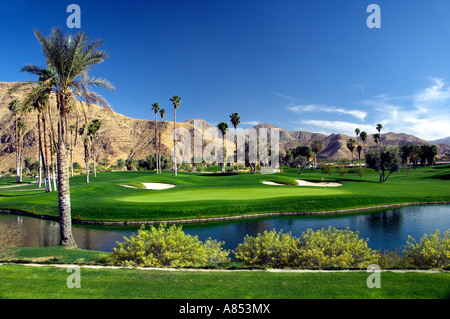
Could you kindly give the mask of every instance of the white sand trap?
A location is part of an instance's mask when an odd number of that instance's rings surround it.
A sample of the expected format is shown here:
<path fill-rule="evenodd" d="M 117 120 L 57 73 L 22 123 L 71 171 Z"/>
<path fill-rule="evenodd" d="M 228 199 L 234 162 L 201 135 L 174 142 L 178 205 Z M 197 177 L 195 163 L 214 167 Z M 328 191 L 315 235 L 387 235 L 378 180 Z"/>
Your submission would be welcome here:
<path fill-rule="evenodd" d="M 268 181 L 263 181 L 262 183 L 267 185 L 278 186 L 285 186 L 287 185 L 279 183 Z"/>
<path fill-rule="evenodd" d="M 299 185 L 300 186 L 314 186 L 331 187 L 335 187 L 342 186 L 342 184 L 334 182 L 311 182 L 303 180 L 296 180 L 296 181 Z"/>
<path fill-rule="evenodd" d="M 145 187 L 146 189 L 159 190 L 169 189 L 174 187 L 177 186 L 173 184 L 161 183 L 142 183 Z M 138 187 L 127 185 L 119 185 L 121 186 L 131 188 L 138 188 Z"/>
<path fill-rule="evenodd" d="M 172 184 L 162 183 L 143 183 L 143 184 L 147 189 L 160 190 L 172 188 L 176 186 L 177 185 Z"/>

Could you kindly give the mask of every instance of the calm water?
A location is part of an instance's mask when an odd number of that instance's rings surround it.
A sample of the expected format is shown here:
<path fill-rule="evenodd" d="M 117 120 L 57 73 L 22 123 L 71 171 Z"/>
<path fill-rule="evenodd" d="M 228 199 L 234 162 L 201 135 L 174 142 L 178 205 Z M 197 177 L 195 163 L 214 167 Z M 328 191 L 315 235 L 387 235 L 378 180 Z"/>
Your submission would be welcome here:
<path fill-rule="evenodd" d="M 238 244 L 242 242 L 246 234 L 253 236 L 266 230 L 282 230 L 298 237 L 304 231 L 310 228 L 314 230 L 331 226 L 340 229 L 349 228 L 354 231 L 359 231 L 360 238 L 369 238 L 369 247 L 376 249 L 386 249 L 393 250 L 404 246 L 409 235 L 419 240 L 425 233 L 430 234 L 439 229 L 442 233 L 450 229 L 450 205 L 435 205 L 431 206 L 406 207 L 395 209 L 343 215 L 319 216 L 296 216 L 253 219 L 215 223 L 189 224 L 183 226 L 184 232 L 193 235 L 198 235 L 200 240 L 204 240 L 210 237 L 226 243 L 224 248 L 235 249 Z M 0 223 L 16 224 L 24 230 L 23 247 L 42 247 L 57 246 L 59 242 L 59 226 L 57 222 L 13 215 L 0 214 Z M 74 225 L 73 232 L 75 239 L 79 248 L 104 251 L 112 251 L 117 241 L 122 242 L 124 236 L 129 236 L 140 227 L 112 227 L 108 226 L 98 227 Z"/>

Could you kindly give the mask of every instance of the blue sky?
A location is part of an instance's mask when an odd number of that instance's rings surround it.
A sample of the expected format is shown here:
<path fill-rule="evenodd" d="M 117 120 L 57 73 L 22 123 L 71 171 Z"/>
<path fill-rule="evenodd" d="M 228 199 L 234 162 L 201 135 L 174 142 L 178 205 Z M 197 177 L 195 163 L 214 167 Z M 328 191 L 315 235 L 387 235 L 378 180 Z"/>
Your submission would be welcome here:
<path fill-rule="evenodd" d="M 288 130 L 306 130 L 311 132 L 352 134 L 356 127 L 373 134 L 377 123 L 383 123 L 383 132 L 409 133 L 428 140 L 449 136 L 450 110 L 450 4 L 448 0 L 407 1 L 361 0 L 287 0 L 133 1 L 49 1 L 14 0 L 0 10 L 0 38 L 2 45 L 0 52 L 0 81 L 21 81 L 31 77 L 19 71 L 26 62 L 44 66 L 41 50 L 33 34 L 34 28 L 47 35 L 53 26 L 61 26 L 65 32 L 77 32 L 66 27 L 67 6 L 73 2 L 81 7 L 81 29 L 95 38 L 102 39 L 110 56 L 102 65 L 92 69 L 91 74 L 109 79 L 117 89 L 113 93 L 99 90 L 116 112 L 135 118 L 152 120 L 151 104 L 157 102 L 167 110 L 166 120 L 174 119 L 169 98 L 178 94 L 182 99 L 181 108 L 177 110 L 177 122 L 200 117 L 213 124 L 229 120 L 229 113 L 240 113 L 242 130 L 258 123 L 269 123 Z M 381 11 L 381 29 L 368 29 L 366 7 L 372 3 L 379 4 Z"/>

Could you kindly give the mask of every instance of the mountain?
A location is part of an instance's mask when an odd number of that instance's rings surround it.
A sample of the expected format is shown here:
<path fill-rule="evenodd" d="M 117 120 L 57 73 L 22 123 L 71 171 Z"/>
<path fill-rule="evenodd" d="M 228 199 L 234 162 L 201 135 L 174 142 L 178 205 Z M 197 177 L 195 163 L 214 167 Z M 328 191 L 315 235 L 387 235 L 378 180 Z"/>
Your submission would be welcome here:
<path fill-rule="evenodd" d="M 450 136 L 448 137 L 439 139 L 432 141 L 429 142 L 432 143 L 437 143 L 442 144 L 440 143 L 449 144 L 450 146 Z"/>
<path fill-rule="evenodd" d="M 88 122 L 97 118 L 101 120 L 102 124 L 96 141 L 97 159 L 99 161 L 106 157 L 113 165 L 119 159 L 135 158 L 140 159 L 155 153 L 155 125 L 154 120 L 134 119 L 92 104 L 88 110 Z M 331 158 L 336 159 L 344 157 L 351 158 L 351 154 L 346 145 L 348 139 L 356 137 L 343 134 L 334 134 L 328 135 L 303 131 L 289 131 L 266 123 L 251 127 L 256 130 L 263 128 L 278 128 L 280 133 L 280 150 L 284 150 L 302 145 L 310 146 L 313 140 L 320 140 L 322 144 L 322 150 L 319 154 L 319 158 Z M 19 98 L 25 94 L 24 90 L 18 92 L 12 96 L 6 96 L 7 89 L 14 83 L 6 82 L 0 82 L 0 171 L 7 170 L 15 165 L 14 120 L 7 108 L 8 103 L 14 98 Z M 27 132 L 24 136 L 25 156 L 31 156 L 34 161 L 38 159 L 38 133 L 36 113 L 31 113 L 20 119 L 26 123 Z M 414 136 L 401 133 L 387 133 L 382 135 L 382 144 L 396 146 L 408 143 L 425 144 L 430 143 Z M 173 121 L 159 121 L 158 128 L 161 132 L 162 154 L 170 156 L 173 146 L 172 132 L 173 128 Z M 74 161 L 83 166 L 84 160 L 84 150 L 81 138 L 77 136 L 77 142 L 73 152 L 74 156 Z M 191 119 L 184 122 L 177 122 L 175 127 L 184 129 L 191 133 L 199 128 L 193 125 L 195 120 Z M 438 145 L 440 154 L 450 152 L 450 145 L 443 143 L 433 143 Z M 57 122 L 54 98 L 51 102 L 52 108 L 52 120 L 55 126 Z M 373 135 L 369 135 L 366 144 L 366 149 L 376 145 L 373 139 Z M 213 126 L 202 119 L 195 119 L 202 123 L 202 131 Z M 69 124 L 76 124 L 76 114 L 71 114 Z M 231 140 L 234 135 L 234 129 L 230 123 L 229 135 Z M 79 127 L 83 125 L 84 117 L 80 114 Z M 181 112 L 190 112 L 181 108 Z M 203 141 L 204 146 L 210 141 Z M 191 138 L 191 146 L 195 140 Z"/>

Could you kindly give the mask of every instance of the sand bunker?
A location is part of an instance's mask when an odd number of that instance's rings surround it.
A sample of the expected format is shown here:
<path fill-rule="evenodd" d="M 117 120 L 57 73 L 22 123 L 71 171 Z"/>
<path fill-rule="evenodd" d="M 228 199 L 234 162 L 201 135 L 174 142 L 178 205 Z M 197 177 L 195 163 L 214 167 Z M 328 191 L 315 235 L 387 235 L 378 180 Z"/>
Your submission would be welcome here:
<path fill-rule="evenodd" d="M 158 190 L 167 189 L 175 187 L 177 185 L 172 184 L 162 183 L 143 183 L 143 184 L 147 189 L 151 189 Z"/>
<path fill-rule="evenodd" d="M 267 185 L 280 186 L 286 186 L 286 184 L 284 184 L 268 181 L 263 181 L 262 183 Z"/>
<path fill-rule="evenodd" d="M 298 184 L 298 186 L 310 186 L 329 187 L 335 187 L 342 186 L 342 184 L 334 182 L 313 182 L 302 180 L 296 180 L 296 181 Z M 263 181 L 262 183 L 267 185 L 278 186 L 286 186 L 286 184 L 279 183 L 270 181 Z"/>
<path fill-rule="evenodd" d="M 145 187 L 146 189 L 159 190 L 169 189 L 174 187 L 177 186 L 173 184 L 161 183 L 142 183 Z M 128 185 L 122 185 L 120 186 L 132 188 L 138 188 L 133 186 Z"/>
<path fill-rule="evenodd" d="M 303 180 L 296 180 L 296 181 L 299 185 L 300 186 L 312 186 L 331 187 L 335 187 L 342 186 L 342 184 L 334 182 L 311 182 Z"/>

